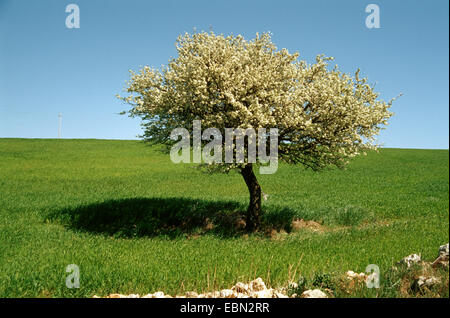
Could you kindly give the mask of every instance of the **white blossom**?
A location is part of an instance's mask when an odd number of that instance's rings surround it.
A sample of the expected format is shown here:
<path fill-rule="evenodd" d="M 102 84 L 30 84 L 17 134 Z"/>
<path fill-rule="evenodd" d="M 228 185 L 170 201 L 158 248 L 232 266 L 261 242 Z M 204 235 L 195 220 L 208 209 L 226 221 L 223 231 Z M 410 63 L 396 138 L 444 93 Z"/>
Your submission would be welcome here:
<path fill-rule="evenodd" d="M 174 128 L 181 127 L 191 130 L 193 120 L 202 120 L 202 128 L 217 128 L 223 133 L 225 128 L 279 128 L 279 158 L 290 163 L 301 163 L 316 170 L 329 165 L 343 166 L 351 158 L 368 149 L 377 149 L 376 137 L 392 115 L 389 109 L 393 100 L 386 102 L 378 99 L 379 94 L 373 91 L 366 78 L 361 78 L 359 69 L 352 76 L 339 70 L 337 65 L 330 69 L 328 63 L 333 59 L 319 54 L 313 64 L 299 60 L 299 53 L 290 54 L 286 49 L 278 50 L 272 42 L 269 33 L 257 34 L 253 40 L 247 41 L 241 36 L 227 36 L 204 32 L 180 35 L 176 44 L 178 56 L 170 60 L 167 66 L 156 69 L 146 66 L 136 72 L 130 71 L 131 77 L 127 84 L 127 96 L 119 98 L 132 106 L 129 114 L 142 117 L 146 140 L 170 144 L 170 133 Z M 226 171 L 240 166 L 222 163 L 222 167 Z"/>

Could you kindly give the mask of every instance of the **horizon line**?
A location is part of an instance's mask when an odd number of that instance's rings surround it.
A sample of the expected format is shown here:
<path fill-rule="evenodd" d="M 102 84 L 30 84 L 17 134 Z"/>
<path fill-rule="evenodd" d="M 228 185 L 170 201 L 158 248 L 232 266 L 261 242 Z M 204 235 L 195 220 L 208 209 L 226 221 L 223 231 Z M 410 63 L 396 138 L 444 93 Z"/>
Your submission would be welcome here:
<path fill-rule="evenodd" d="M 85 138 L 68 138 L 60 137 L 62 138 L 54 137 L 50 138 L 42 137 L 0 137 L 0 141 L 2 139 L 13 139 L 36 140 L 97 140 L 102 141 L 100 140 L 111 141 L 138 141 L 145 142 L 145 140 L 137 138 L 138 139 L 132 139 L 110 138 L 97 138 L 93 137 Z M 379 149 L 392 149 L 415 150 L 449 150 L 449 148 L 423 148 L 401 147 L 386 147 L 380 146 Z"/>

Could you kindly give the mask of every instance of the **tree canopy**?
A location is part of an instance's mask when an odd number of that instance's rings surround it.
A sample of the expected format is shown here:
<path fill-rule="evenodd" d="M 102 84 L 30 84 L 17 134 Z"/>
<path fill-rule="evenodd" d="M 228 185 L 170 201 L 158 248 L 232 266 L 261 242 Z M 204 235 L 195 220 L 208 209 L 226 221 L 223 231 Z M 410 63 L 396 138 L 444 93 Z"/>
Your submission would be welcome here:
<path fill-rule="evenodd" d="M 301 164 L 317 171 L 330 165 L 342 167 L 353 157 L 369 149 L 377 149 L 376 137 L 392 115 L 389 109 L 394 99 L 387 102 L 379 99 L 379 95 L 358 70 L 352 75 L 340 71 L 337 65 L 330 67 L 329 62 L 333 59 L 319 54 L 313 64 L 300 60 L 298 52 L 291 54 L 285 49 L 277 50 L 268 33 L 258 34 L 251 40 L 246 40 L 241 36 L 227 36 L 201 32 L 179 36 L 176 43 L 177 57 L 170 60 L 168 64 L 157 69 L 146 66 L 136 72 L 131 71 L 131 78 L 127 84 L 127 96 L 119 97 L 131 106 L 130 115 L 143 118 L 144 138 L 150 141 L 171 145 L 175 142 L 170 137 L 172 130 L 180 127 L 192 130 L 193 120 L 201 120 L 202 128 L 216 128 L 223 132 L 227 128 L 278 128 L 278 148 L 279 160 L 294 164 Z M 252 175 L 251 163 L 222 163 L 218 165 L 226 170 L 237 169 L 246 177 L 245 173 Z M 253 193 L 247 180 L 251 196 L 261 194 Z"/>

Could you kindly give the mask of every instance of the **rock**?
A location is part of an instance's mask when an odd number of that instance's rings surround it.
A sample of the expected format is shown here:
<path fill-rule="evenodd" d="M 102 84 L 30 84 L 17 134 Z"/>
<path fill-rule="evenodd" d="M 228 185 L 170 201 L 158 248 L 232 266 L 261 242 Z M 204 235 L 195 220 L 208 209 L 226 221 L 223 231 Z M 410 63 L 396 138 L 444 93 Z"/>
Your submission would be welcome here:
<path fill-rule="evenodd" d="M 236 298 L 236 294 L 233 290 L 229 289 L 224 289 L 220 291 L 220 298 Z"/>
<path fill-rule="evenodd" d="M 288 296 L 278 291 L 276 291 L 274 292 L 272 297 L 275 298 L 289 298 Z"/>
<path fill-rule="evenodd" d="M 422 261 L 420 255 L 414 254 L 412 254 L 402 259 L 399 263 L 404 264 L 406 264 L 408 268 L 409 267 Z"/>
<path fill-rule="evenodd" d="M 199 296 L 196 292 L 190 291 L 185 294 L 186 298 L 198 298 Z"/>
<path fill-rule="evenodd" d="M 359 275 L 352 271 L 347 271 L 346 273 L 346 277 L 350 279 L 353 279 L 357 277 Z"/>
<path fill-rule="evenodd" d="M 431 276 L 432 277 L 421 276 L 419 278 L 414 281 L 413 285 L 414 289 L 418 289 L 429 288 L 442 282 L 438 278 Z"/>
<path fill-rule="evenodd" d="M 204 294 L 205 298 L 219 298 L 221 294 L 219 293 L 221 292 L 215 291 L 213 292 L 209 292 Z"/>
<path fill-rule="evenodd" d="M 288 288 L 294 290 L 298 288 L 298 284 L 294 282 L 292 282 L 288 284 Z"/>
<path fill-rule="evenodd" d="M 249 287 L 251 291 L 261 291 L 267 288 L 265 284 L 261 278 L 258 278 L 250 282 Z"/>
<path fill-rule="evenodd" d="M 253 298 L 289 298 L 287 295 L 289 289 L 284 287 L 275 289 L 272 288 L 268 289 L 262 279 L 258 277 L 258 278 L 252 281 L 248 284 L 240 282 L 236 283 L 231 289 L 224 289 L 220 291 L 216 291 L 199 294 L 197 292 L 191 291 L 186 292 L 185 295 L 175 295 L 177 296 L 165 295 L 163 291 L 158 291 L 152 294 L 146 294 L 142 296 L 138 294 L 131 294 L 127 295 L 119 294 L 111 294 L 106 298 L 181 298 Z M 295 283 L 291 283 L 289 286 L 296 289 L 299 286 Z M 315 289 L 312 294 L 314 298 L 318 295 Z M 93 298 L 101 298 L 94 294 Z M 298 295 L 294 294 L 295 298 Z"/>
<path fill-rule="evenodd" d="M 250 298 L 273 298 L 273 289 L 263 289 L 265 290 L 254 291 L 250 294 Z"/>
<path fill-rule="evenodd" d="M 164 296 L 164 292 L 160 291 L 157 291 L 159 292 L 155 292 L 153 295 L 153 298 L 164 298 L 165 294 Z"/>
<path fill-rule="evenodd" d="M 302 293 L 301 297 L 304 298 L 328 298 L 326 294 L 319 289 L 316 289 L 312 290 L 307 290 Z"/>
<path fill-rule="evenodd" d="M 440 266 L 449 268 L 449 245 L 448 243 L 445 245 L 440 246 L 439 250 L 439 254 L 437 259 L 430 265 L 434 268 Z"/>
<path fill-rule="evenodd" d="M 233 285 L 232 290 L 237 292 L 239 293 L 248 294 L 250 291 L 249 285 L 247 284 L 241 283 L 243 282 L 239 282 L 234 286 Z"/>
<path fill-rule="evenodd" d="M 212 296 L 215 298 L 219 298 L 221 294 L 220 291 L 214 291 L 213 293 L 212 291 Z"/>
<path fill-rule="evenodd" d="M 365 273 L 359 273 L 359 274 L 352 271 L 347 271 L 346 273 L 346 277 L 351 280 L 357 279 L 356 280 L 362 281 L 366 280 L 367 276 Z"/>
<path fill-rule="evenodd" d="M 440 246 L 439 251 L 439 257 L 443 258 L 444 259 L 449 260 L 449 243 L 448 243 L 445 245 Z"/>
<path fill-rule="evenodd" d="M 345 276 L 347 280 L 342 287 L 343 287 L 348 294 L 351 294 L 354 290 L 355 289 L 360 287 L 363 283 L 367 281 L 367 275 L 364 273 L 356 273 L 350 270 L 345 273 Z M 332 291 L 331 293 L 329 292 L 330 295 L 333 295 Z"/>

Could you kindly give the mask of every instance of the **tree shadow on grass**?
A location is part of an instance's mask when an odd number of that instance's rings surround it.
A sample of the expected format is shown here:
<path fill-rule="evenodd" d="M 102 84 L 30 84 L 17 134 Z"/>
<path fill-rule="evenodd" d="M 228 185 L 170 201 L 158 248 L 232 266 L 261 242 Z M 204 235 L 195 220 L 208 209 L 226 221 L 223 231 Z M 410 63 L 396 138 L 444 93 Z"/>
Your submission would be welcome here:
<path fill-rule="evenodd" d="M 134 198 L 128 199 L 112 200 L 59 210 L 48 215 L 48 219 L 59 222 L 71 229 L 123 238 L 164 236 L 175 238 L 181 236 L 203 234 L 208 233 L 228 237 L 244 234 L 246 205 L 233 201 L 211 201 L 181 198 Z"/>

